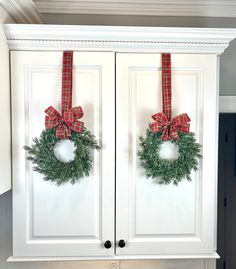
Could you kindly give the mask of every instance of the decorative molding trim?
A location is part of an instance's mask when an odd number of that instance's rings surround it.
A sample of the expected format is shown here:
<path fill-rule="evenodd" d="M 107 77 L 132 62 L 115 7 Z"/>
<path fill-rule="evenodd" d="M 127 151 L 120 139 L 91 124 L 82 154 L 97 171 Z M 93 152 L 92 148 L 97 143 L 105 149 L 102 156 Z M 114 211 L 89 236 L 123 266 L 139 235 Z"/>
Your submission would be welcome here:
<path fill-rule="evenodd" d="M 146 0 L 148 1 L 142 0 L 105 0 L 101 1 L 91 0 L 72 0 L 68 1 L 64 0 L 33 0 L 41 13 L 68 14 L 80 14 L 127 15 L 135 15 L 158 16 L 189 16 L 212 17 L 236 17 L 236 4 L 234 0 L 217 1 L 203 0 L 190 0 L 192 1 L 184 0 L 179 1 L 173 0 Z"/>
<path fill-rule="evenodd" d="M 221 113 L 236 113 L 236 96 L 220 96 L 219 111 Z"/>
<path fill-rule="evenodd" d="M 0 0 L 0 4 L 10 15 L 17 23 L 30 24 L 37 24 L 44 23 L 44 21 L 43 17 L 38 10 L 35 4 L 30 0 Z"/>
<path fill-rule="evenodd" d="M 60 50 L 64 49 L 83 50 L 115 50 L 119 52 L 126 52 L 130 51 L 141 52 L 153 52 L 160 53 L 164 51 L 174 53 L 207 53 L 220 54 L 224 52 L 225 48 L 228 44 L 223 44 L 221 45 L 215 44 L 210 47 L 208 44 L 195 45 L 194 43 L 176 43 L 140 42 L 117 42 L 88 41 L 77 41 L 39 40 L 8 40 L 8 44 L 10 49 L 15 50 L 27 50 L 31 49 L 36 50 Z"/>
<path fill-rule="evenodd" d="M 119 51 L 156 52 L 185 53 L 201 53 L 222 54 L 228 46 L 230 41 L 236 37 L 236 29 L 193 28 L 176 28 L 142 27 L 128 27 L 106 26 L 72 26 L 50 25 L 13 25 L 9 24 L 4 26 L 5 31 L 10 49 L 21 50 L 31 49 L 34 50 L 61 50 L 66 48 L 76 50 L 100 50 Z"/>

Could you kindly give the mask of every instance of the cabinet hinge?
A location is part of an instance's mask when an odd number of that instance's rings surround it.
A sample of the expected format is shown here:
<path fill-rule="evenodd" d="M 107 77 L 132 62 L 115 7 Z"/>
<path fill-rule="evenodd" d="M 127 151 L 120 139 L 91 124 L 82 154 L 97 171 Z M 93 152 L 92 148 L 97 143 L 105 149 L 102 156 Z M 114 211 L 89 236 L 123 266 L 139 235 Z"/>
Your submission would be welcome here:
<path fill-rule="evenodd" d="M 224 197 L 224 207 L 227 207 L 227 199 L 228 198 Z"/>

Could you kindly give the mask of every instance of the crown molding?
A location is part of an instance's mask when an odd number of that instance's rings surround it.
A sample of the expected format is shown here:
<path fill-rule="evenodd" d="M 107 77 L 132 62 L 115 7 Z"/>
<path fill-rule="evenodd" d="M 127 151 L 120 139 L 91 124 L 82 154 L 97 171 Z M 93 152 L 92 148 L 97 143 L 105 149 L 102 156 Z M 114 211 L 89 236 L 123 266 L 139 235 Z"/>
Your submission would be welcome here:
<path fill-rule="evenodd" d="M 39 24 L 44 22 L 43 16 L 41 15 L 36 6 L 31 0 L 0 0 L 0 4 L 10 15 L 14 20 L 17 23 L 29 24 L 33 24 L 37 23 Z"/>
<path fill-rule="evenodd" d="M 236 17 L 236 4 L 234 0 L 218 0 L 214 1 L 210 0 L 165 0 L 167 1 L 159 0 L 105 0 L 101 1 L 95 0 L 72 0 L 68 1 L 64 0 L 33 0 L 41 13 L 68 14 L 95 14 L 118 15 L 135 15 L 158 16 L 189 16 L 212 17 Z"/>
<path fill-rule="evenodd" d="M 120 51 L 155 52 L 186 53 L 204 53 L 221 54 L 228 46 L 230 41 L 236 37 L 236 29 L 192 28 L 174 28 L 152 27 L 134 27 L 102 26 L 77 26 L 55 25 L 19 25 L 5 24 L 4 28 L 8 41 L 9 48 L 20 50 L 28 49 L 37 50 L 60 50 L 64 49 L 83 50 L 99 50 Z"/>

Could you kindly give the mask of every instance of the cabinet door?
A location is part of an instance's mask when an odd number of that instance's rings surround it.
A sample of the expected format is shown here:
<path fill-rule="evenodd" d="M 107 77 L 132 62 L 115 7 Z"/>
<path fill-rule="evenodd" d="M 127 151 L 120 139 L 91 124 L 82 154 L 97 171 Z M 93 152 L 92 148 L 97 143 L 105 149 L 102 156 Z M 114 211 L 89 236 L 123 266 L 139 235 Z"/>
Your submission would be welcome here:
<path fill-rule="evenodd" d="M 25 160 L 26 154 L 23 148 L 24 145 L 31 145 L 33 137 L 39 137 L 44 127 L 44 111 L 50 104 L 60 111 L 62 58 L 62 52 L 26 52 L 12 51 L 11 56 L 12 80 L 12 118 L 13 142 L 13 256 L 39 256 L 43 257 L 50 256 L 108 256 L 114 254 L 113 241 L 110 249 L 104 248 L 104 241 L 114 239 L 114 136 L 114 114 L 114 54 L 105 52 L 75 52 L 73 64 L 73 106 L 82 106 L 84 113 L 82 120 L 87 128 L 95 135 L 102 147 L 102 151 L 94 153 L 94 165 L 90 176 L 82 179 L 74 185 L 67 183 L 58 187 L 53 183 L 44 181 L 42 175 L 33 171 L 31 162 Z"/>
<path fill-rule="evenodd" d="M 195 133 L 197 140 L 202 146 L 203 158 L 200 163 L 199 171 L 191 174 L 192 182 L 185 180 L 177 186 L 170 185 L 162 186 L 156 184 L 154 180 L 146 178 L 145 171 L 141 168 L 137 154 L 139 147 L 139 136 L 144 134 L 152 120 L 151 115 L 162 111 L 161 82 L 161 54 L 117 54 L 117 130 L 116 177 L 117 183 L 116 188 L 117 192 L 116 201 L 117 210 L 116 221 L 116 240 L 124 239 L 127 245 L 123 248 L 117 248 L 117 254 L 158 254 L 163 255 L 213 253 L 215 249 L 216 185 L 217 153 L 217 63 L 217 57 L 213 55 L 190 55 L 172 54 L 172 117 L 182 113 L 187 113 L 191 119 L 191 131 Z"/>

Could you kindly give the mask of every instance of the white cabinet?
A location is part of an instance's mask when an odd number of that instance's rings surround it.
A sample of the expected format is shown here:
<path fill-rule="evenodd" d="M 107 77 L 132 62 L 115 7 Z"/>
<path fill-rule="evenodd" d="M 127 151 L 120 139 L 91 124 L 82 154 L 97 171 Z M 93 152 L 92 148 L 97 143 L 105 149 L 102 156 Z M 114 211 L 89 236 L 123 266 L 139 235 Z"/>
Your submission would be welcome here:
<path fill-rule="evenodd" d="M 22 29 L 6 26 L 10 47 L 15 50 L 11 52 L 12 98 L 13 162 L 13 260 L 100 259 L 129 258 L 216 258 L 216 211 L 217 173 L 218 54 L 222 53 L 235 34 L 233 31 L 209 30 L 168 29 L 142 28 L 71 27 L 61 30 L 56 26 L 47 27 L 48 32 L 42 31 L 43 27 L 39 25 L 30 38 L 24 25 Z M 74 50 L 73 77 L 73 105 L 81 105 L 85 112 L 83 119 L 85 124 L 96 136 L 102 146 L 102 151 L 94 153 L 94 166 L 90 177 L 82 179 L 74 185 L 66 184 L 58 187 L 53 184 L 42 180 L 42 175 L 32 171 L 32 166 L 25 158 L 24 144 L 31 144 L 32 138 L 39 136 L 44 126 L 44 110 L 51 105 L 59 109 L 61 85 L 61 72 L 62 52 L 65 48 Z M 137 157 L 139 145 L 138 137 L 143 134 L 151 121 L 151 115 L 161 111 L 161 69 L 160 52 L 172 52 L 172 75 L 173 88 L 172 106 L 173 116 L 185 112 L 191 117 L 191 131 L 195 133 L 198 141 L 202 146 L 203 158 L 198 172 L 192 174 L 192 182 L 185 181 L 176 186 L 159 186 L 146 177 Z M 105 249 L 104 244 L 108 239 L 112 242 L 111 248 Z M 126 246 L 118 247 L 119 240 L 124 240 Z M 37 32 L 41 37 L 37 41 Z"/>

